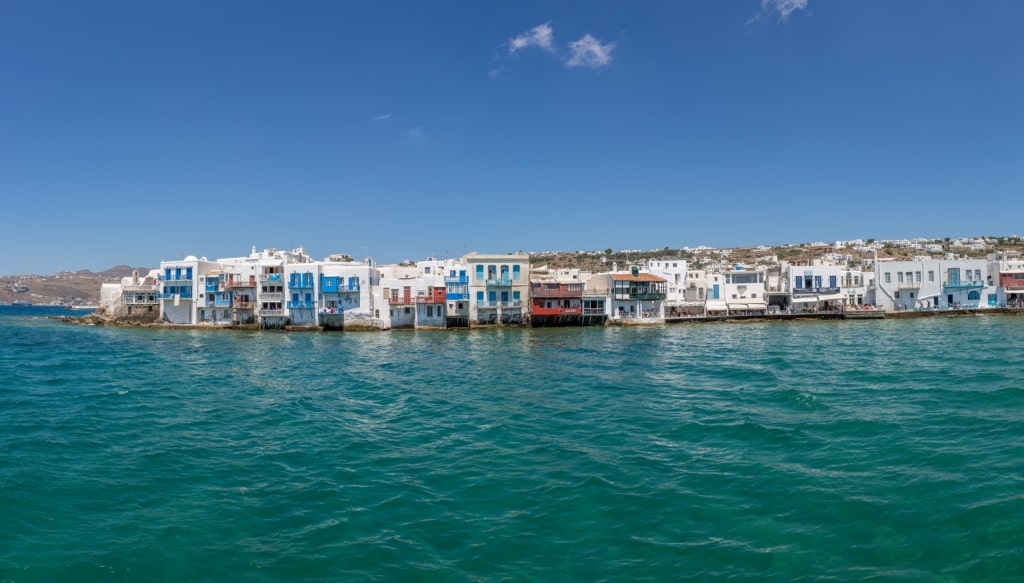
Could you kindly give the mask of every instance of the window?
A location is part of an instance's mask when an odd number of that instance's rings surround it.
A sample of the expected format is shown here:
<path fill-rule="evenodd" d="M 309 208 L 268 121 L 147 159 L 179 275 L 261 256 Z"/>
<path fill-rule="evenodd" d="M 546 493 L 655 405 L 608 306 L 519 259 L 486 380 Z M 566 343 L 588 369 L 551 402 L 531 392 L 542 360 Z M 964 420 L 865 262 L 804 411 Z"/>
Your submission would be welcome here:
<path fill-rule="evenodd" d="M 837 276 L 833 275 L 829 276 L 829 287 L 833 288 L 838 287 L 837 282 Z"/>
<path fill-rule="evenodd" d="M 890 272 L 885 272 L 884 275 L 884 279 L 885 283 L 891 283 L 891 276 Z"/>
<path fill-rule="evenodd" d="M 922 275 L 921 271 L 916 271 L 915 274 L 915 282 L 920 283 L 922 280 Z"/>
<path fill-rule="evenodd" d="M 799 276 L 795 278 L 794 290 L 795 289 L 802 289 L 802 283 L 803 279 Z"/>
<path fill-rule="evenodd" d="M 476 280 L 483 280 L 484 278 L 484 265 L 480 264 L 476 266 Z"/>
<path fill-rule="evenodd" d="M 930 282 L 934 282 L 934 272 L 933 270 L 929 270 L 928 273 L 928 281 Z"/>
<path fill-rule="evenodd" d="M 513 301 L 515 302 L 519 302 L 521 298 L 520 291 L 513 291 Z"/>
<path fill-rule="evenodd" d="M 902 284 L 903 282 L 904 284 L 904 274 L 903 272 L 899 272 L 897 273 L 898 279 L 898 283 Z"/>
<path fill-rule="evenodd" d="M 482 291 L 477 291 L 477 293 L 476 297 L 478 302 L 482 302 L 484 299 L 484 292 Z"/>
<path fill-rule="evenodd" d="M 425 266 L 424 269 L 424 273 L 426 274 L 430 274 L 431 272 L 431 267 L 429 266 Z"/>
<path fill-rule="evenodd" d="M 976 269 L 975 272 L 975 280 L 980 281 L 982 280 L 981 271 L 980 269 Z"/>
<path fill-rule="evenodd" d="M 519 280 L 520 278 L 520 265 L 513 265 L 512 275 L 512 279 L 515 280 Z"/>
<path fill-rule="evenodd" d="M 977 290 L 973 290 L 968 293 L 968 300 L 971 301 L 976 301 L 980 300 L 980 294 Z"/>
<path fill-rule="evenodd" d="M 900 299 L 900 293 L 899 291 L 895 291 L 894 294 L 894 299 Z"/>

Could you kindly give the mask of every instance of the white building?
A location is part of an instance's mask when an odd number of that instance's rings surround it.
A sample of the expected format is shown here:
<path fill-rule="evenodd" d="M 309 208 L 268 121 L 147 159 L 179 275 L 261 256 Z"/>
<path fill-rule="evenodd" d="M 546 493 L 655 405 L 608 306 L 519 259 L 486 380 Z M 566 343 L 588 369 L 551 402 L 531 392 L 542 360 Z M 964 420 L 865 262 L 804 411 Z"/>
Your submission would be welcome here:
<path fill-rule="evenodd" d="M 526 254 L 518 253 L 506 255 L 469 253 L 461 259 L 469 271 L 470 313 L 470 322 L 475 325 L 508 324 L 515 325 L 527 323 L 529 314 L 528 308 L 530 268 L 529 258 Z"/>
<path fill-rule="evenodd" d="M 886 309 L 897 310 L 979 308 L 998 306 L 998 286 L 989 273 L 988 261 L 981 259 L 944 260 L 920 261 L 880 261 L 876 267 L 875 280 L 875 304 Z"/>

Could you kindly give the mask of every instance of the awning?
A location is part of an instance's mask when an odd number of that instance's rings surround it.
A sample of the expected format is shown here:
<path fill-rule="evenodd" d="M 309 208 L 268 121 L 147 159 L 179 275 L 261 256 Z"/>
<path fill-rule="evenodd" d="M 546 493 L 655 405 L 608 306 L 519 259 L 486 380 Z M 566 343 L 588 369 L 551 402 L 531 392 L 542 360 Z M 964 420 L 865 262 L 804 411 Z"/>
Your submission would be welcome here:
<path fill-rule="evenodd" d="M 751 302 L 746 305 L 749 310 L 767 310 L 767 305 L 763 302 L 758 302 L 754 301 L 756 302 Z"/>
<path fill-rule="evenodd" d="M 818 298 L 819 301 L 841 301 L 845 299 L 845 296 L 841 293 L 836 293 L 838 294 L 819 295 Z"/>
<path fill-rule="evenodd" d="M 813 303 L 818 301 L 818 296 L 814 295 L 809 296 L 804 296 L 794 297 L 790 302 L 794 304 L 801 303 Z"/>
<path fill-rule="evenodd" d="M 745 302 L 728 302 L 728 310 L 747 310 L 749 305 Z"/>
<path fill-rule="evenodd" d="M 727 305 L 725 301 L 721 300 L 708 300 L 705 305 L 706 311 L 727 311 Z"/>

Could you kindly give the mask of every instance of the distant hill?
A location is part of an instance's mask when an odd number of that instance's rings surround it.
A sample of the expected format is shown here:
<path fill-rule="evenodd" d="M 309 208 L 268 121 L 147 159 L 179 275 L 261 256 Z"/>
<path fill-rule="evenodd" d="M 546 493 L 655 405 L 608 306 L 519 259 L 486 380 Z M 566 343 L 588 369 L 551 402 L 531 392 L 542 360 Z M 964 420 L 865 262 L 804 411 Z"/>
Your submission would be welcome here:
<path fill-rule="evenodd" d="M 82 304 L 93 305 L 99 302 L 100 290 L 102 283 L 119 283 L 123 277 L 131 276 L 136 269 L 141 276 L 147 274 L 151 268 L 119 265 L 98 273 L 87 270 L 61 272 L 53 275 L 14 275 L 0 276 L 0 303 L 8 304 L 14 301 L 28 301 L 34 304 Z"/>

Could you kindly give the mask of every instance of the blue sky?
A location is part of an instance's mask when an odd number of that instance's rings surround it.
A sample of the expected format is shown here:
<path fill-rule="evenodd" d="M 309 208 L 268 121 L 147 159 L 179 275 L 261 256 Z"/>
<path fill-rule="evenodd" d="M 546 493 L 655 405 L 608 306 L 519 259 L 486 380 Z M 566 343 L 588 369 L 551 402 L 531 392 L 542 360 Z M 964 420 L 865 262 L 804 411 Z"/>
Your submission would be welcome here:
<path fill-rule="evenodd" d="M 190 254 L 212 258 L 246 254 L 250 248 L 305 246 L 316 258 L 343 251 L 385 262 L 477 252 L 751 245 L 838 239 L 1016 234 L 1024 231 L 1024 3 L 1017 0 L 757 0 L 449 2 L 65 1 L 0 2 L 0 200 L 0 273 L 38 273 L 156 263 Z"/>

